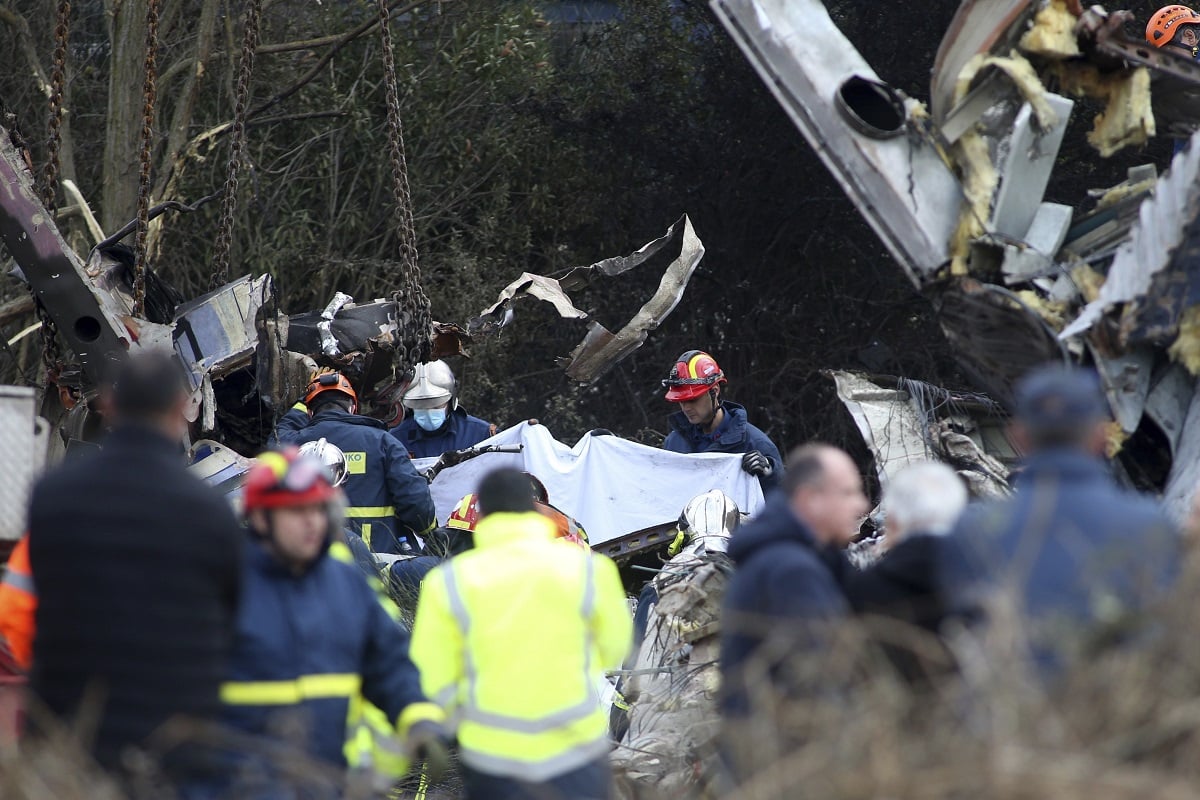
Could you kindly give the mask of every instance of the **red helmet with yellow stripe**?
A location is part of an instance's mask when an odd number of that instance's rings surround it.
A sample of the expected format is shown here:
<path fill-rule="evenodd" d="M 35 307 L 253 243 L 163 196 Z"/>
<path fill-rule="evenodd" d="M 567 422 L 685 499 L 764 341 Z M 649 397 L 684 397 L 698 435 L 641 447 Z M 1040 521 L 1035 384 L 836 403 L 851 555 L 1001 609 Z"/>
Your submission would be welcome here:
<path fill-rule="evenodd" d="M 721 383 L 727 382 L 724 375 L 714 358 L 706 352 L 691 349 L 679 356 L 666 379 L 661 383 L 668 389 L 664 398 L 669 402 L 680 402 L 699 398 Z"/>
<path fill-rule="evenodd" d="M 243 507 L 245 511 L 300 506 L 329 502 L 335 498 L 338 492 L 325 465 L 314 456 L 302 454 L 293 446 L 280 451 L 273 450 L 262 453 L 247 475 L 243 490 Z"/>

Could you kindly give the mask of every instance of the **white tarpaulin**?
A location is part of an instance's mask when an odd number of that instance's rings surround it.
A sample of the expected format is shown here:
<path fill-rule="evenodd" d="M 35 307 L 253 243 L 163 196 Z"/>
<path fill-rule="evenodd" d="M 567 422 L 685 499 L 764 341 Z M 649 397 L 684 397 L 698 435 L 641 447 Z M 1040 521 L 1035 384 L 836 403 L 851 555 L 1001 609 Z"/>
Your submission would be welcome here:
<path fill-rule="evenodd" d="M 532 473 L 545 484 L 552 504 L 578 521 L 585 528 L 593 546 L 647 527 L 676 520 L 687 502 L 696 495 L 715 488 L 726 492 L 744 512 L 755 513 L 764 500 L 758 480 L 741 469 L 741 455 L 717 454 L 682 455 L 635 443 L 611 435 L 583 437 L 573 448 L 555 440 L 546 426 L 523 423 L 496 434 L 481 444 L 524 444 L 524 451 L 518 454 L 488 453 L 442 471 L 430 486 L 440 522 L 444 522 L 463 495 L 473 492 L 484 474 L 499 467 L 512 467 Z M 430 467 L 436 459 L 415 459 L 414 464 L 419 471 Z"/>

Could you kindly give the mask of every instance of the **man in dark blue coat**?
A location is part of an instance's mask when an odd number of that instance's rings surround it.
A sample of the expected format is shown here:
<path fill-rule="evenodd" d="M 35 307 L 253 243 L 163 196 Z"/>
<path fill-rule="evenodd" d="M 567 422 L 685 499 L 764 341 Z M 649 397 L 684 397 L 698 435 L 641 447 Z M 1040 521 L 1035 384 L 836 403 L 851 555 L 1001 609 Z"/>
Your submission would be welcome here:
<path fill-rule="evenodd" d="M 764 433 L 748 421 L 745 408 L 740 405 L 721 399 L 721 384 L 726 383 L 726 378 L 713 357 L 702 351 L 692 350 L 682 354 L 676 361 L 663 385 L 668 389 L 664 398 L 669 402 L 678 403 L 680 410 L 670 416 L 671 431 L 663 443 L 663 449 L 681 453 L 697 453 L 712 452 L 743 454 L 742 469 L 758 477 L 764 494 L 778 485 L 783 471 L 783 463 L 778 449 Z"/>
<path fill-rule="evenodd" d="M 759 515 L 735 532 L 727 552 L 737 565 L 726 594 L 722 627 L 721 657 L 722 679 L 721 710 L 726 717 L 743 717 L 757 709 L 757 700 L 775 702 L 789 687 L 748 683 L 747 678 L 753 673 L 782 679 L 786 660 L 802 653 L 822 637 L 815 635 L 823 625 L 849 615 L 850 607 L 842 587 L 850 567 L 842 549 L 851 541 L 868 506 L 856 465 L 844 452 L 826 445 L 810 445 L 793 452 L 780 492 L 773 495 Z"/>
<path fill-rule="evenodd" d="M 347 765 L 347 741 L 367 746 L 367 754 L 352 746 L 356 764 L 381 769 L 398 779 L 404 767 L 384 764 L 391 742 L 370 740 L 397 737 L 410 752 L 431 760 L 434 772 L 445 768 L 443 712 L 422 695 L 418 671 L 409 658 L 407 635 L 385 610 L 357 567 L 330 556 L 331 543 L 340 530 L 334 508 L 337 492 L 319 460 L 292 451 L 263 453 L 245 481 L 244 505 L 252 537 L 247 543 L 247 567 L 228 678 L 220 690 L 228 724 L 259 739 L 255 746 L 242 749 L 230 776 L 234 796 L 289 797 L 287 760 L 306 762 L 312 757 L 333 771 L 327 793 L 312 774 L 304 778 L 305 797 L 337 797 L 340 773 Z M 383 713 L 385 730 L 359 735 L 355 727 L 364 723 L 363 697 Z"/>
<path fill-rule="evenodd" d="M 392 434 L 399 439 L 413 458 L 436 457 L 447 451 L 461 450 L 475 446 L 495 433 L 495 426 L 479 418 L 470 415 L 458 404 L 456 377 L 445 362 L 439 360 L 416 366 L 412 383 L 401 400 L 408 414 L 401 423 L 392 429 Z"/>
<path fill-rule="evenodd" d="M 280 443 L 299 445 L 324 438 L 342 450 L 346 457 L 348 476 L 343 488 L 349 505 L 346 511 L 349 527 L 379 553 L 400 553 L 418 549 L 414 537 L 433 529 L 436 523 L 436 513 L 426 480 L 417 473 L 406 450 L 379 420 L 357 414 L 357 394 L 347 379 L 338 372 L 325 372 L 315 376 L 307 389 L 304 403 L 289 411 L 277 424 L 277 438 Z"/>
<path fill-rule="evenodd" d="M 1094 375 L 1053 365 L 1032 372 L 1017 386 L 1013 439 L 1027 455 L 1011 498 L 970 509 L 961 519 L 951 540 L 956 546 L 940 573 L 953 607 L 978 616 L 987 600 L 999 597 L 1014 601 L 1018 615 L 1028 623 L 1033 654 L 1040 667 L 1053 669 L 1069 644 L 1080 644 L 1077 634 L 1102 626 L 1128 626 L 1172 581 L 1180 556 L 1180 538 L 1155 501 L 1118 488 L 1104 460 L 1106 406 Z"/>

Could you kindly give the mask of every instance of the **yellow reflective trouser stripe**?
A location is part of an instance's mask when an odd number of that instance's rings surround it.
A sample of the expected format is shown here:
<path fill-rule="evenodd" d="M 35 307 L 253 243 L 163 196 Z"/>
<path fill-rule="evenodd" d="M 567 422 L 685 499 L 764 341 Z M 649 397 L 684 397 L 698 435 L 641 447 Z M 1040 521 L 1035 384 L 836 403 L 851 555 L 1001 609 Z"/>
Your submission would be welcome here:
<path fill-rule="evenodd" d="M 347 508 L 345 513 L 348 518 L 368 518 L 387 517 L 395 515 L 395 509 L 391 506 L 367 507 L 352 507 Z"/>
<path fill-rule="evenodd" d="M 306 675 L 294 680 L 274 681 L 225 682 L 221 688 L 221 701 L 228 705 L 289 705 L 312 699 L 349 698 L 358 693 L 361 683 L 360 675 L 351 673 L 338 674 L 326 674 Z"/>

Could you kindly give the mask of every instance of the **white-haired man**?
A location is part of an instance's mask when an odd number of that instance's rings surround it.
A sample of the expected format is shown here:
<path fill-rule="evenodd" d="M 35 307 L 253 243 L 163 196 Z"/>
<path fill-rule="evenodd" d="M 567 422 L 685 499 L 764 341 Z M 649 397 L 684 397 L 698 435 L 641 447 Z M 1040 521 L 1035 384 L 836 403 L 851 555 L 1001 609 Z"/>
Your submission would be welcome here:
<path fill-rule="evenodd" d="M 944 536 L 952 531 L 968 500 L 965 484 L 951 468 L 939 462 L 927 461 L 911 465 L 898 472 L 885 489 L 882 506 L 885 520 L 885 554 L 876 564 L 850 577 L 845 589 L 854 609 L 882 629 L 884 621 L 897 620 L 936 635 L 947 617 L 946 604 L 938 588 L 940 584 L 936 571 L 944 560 L 941 550 Z M 919 646 L 915 640 L 923 638 L 913 630 L 908 637 L 893 625 L 888 625 L 885 649 L 901 672 L 914 679 L 939 667 L 916 655 L 929 650 Z"/>

